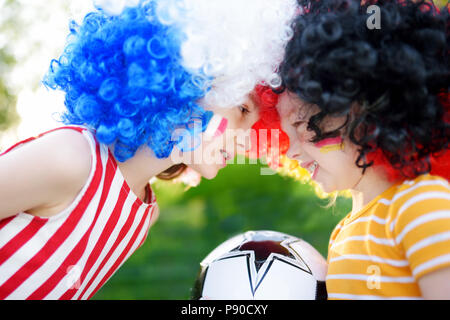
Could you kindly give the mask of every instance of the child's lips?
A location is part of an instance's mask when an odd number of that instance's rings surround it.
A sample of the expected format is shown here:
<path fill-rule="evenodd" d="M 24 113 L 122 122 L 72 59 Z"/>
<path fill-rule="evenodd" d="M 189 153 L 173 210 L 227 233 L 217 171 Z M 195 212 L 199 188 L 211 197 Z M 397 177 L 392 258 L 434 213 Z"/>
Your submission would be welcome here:
<path fill-rule="evenodd" d="M 305 169 L 310 173 L 312 179 L 314 179 L 317 173 L 319 165 L 317 161 L 312 161 L 305 163 L 301 163 L 300 166 Z"/>
<path fill-rule="evenodd" d="M 227 161 L 231 159 L 233 159 L 233 154 L 232 154 L 228 152 L 224 149 L 220 149 L 220 152 L 222 156 L 223 162 L 223 166 L 226 166 L 227 165 Z"/>
<path fill-rule="evenodd" d="M 224 149 L 221 149 L 220 151 L 222 155 L 225 160 L 229 160 L 232 159 L 232 154 L 228 152 Z"/>
<path fill-rule="evenodd" d="M 306 169 L 315 162 L 313 161 L 311 161 L 306 163 L 302 162 L 301 161 L 300 166 L 305 169 Z"/>

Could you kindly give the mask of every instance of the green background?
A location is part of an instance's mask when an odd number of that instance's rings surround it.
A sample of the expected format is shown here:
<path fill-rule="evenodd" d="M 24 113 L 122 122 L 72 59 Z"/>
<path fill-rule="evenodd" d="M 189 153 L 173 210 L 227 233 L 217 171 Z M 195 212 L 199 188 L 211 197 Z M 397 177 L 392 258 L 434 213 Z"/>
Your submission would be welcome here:
<path fill-rule="evenodd" d="M 202 180 L 199 186 L 185 191 L 185 185 L 159 181 L 152 185 L 160 207 L 160 217 L 152 228 L 146 241 L 114 275 L 94 297 L 94 299 L 188 299 L 199 269 L 199 263 L 208 253 L 224 241 L 237 234 L 250 230 L 274 230 L 294 235 L 307 241 L 326 257 L 329 237 L 334 227 L 351 208 L 351 200 L 346 198 L 339 198 L 331 208 L 325 209 L 330 200 L 320 200 L 309 185 L 304 185 L 294 179 L 278 175 L 261 175 L 260 170 L 263 165 L 247 164 L 243 165 L 231 164 L 220 172 L 214 180 Z"/>

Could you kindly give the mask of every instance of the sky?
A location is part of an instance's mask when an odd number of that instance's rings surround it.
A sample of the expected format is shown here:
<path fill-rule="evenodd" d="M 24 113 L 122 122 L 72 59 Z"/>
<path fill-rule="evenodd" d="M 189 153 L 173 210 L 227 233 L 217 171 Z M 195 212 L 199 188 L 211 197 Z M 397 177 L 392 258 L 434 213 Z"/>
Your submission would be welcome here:
<path fill-rule="evenodd" d="M 68 25 L 70 20 L 81 21 L 85 14 L 93 9 L 92 0 L 64 0 L 48 0 L 44 1 L 28 0 L 16 0 L 20 5 L 19 15 L 13 19 L 23 26 L 20 36 L 15 38 L 8 44 L 14 56 L 18 62 L 9 75 L 8 85 L 18 94 L 17 108 L 21 121 L 19 126 L 8 131 L 0 137 L 0 149 L 4 149 L 18 141 L 38 134 L 42 132 L 61 125 L 57 120 L 57 113 L 62 111 L 64 106 L 64 97 L 62 92 L 48 90 L 40 83 L 48 68 L 52 59 L 57 58 L 62 51 L 69 31 Z M 4 6 L 5 0 L 0 0 L 0 12 Z"/>

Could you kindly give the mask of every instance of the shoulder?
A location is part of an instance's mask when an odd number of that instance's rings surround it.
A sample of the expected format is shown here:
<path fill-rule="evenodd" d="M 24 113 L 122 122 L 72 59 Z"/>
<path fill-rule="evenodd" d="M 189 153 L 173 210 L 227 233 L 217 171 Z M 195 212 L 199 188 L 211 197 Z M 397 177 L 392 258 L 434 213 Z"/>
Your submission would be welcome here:
<path fill-rule="evenodd" d="M 46 145 L 46 148 L 53 150 L 52 156 L 50 161 L 51 165 L 56 170 L 49 170 L 54 171 L 51 176 L 54 180 L 56 188 L 60 188 L 69 193 L 69 198 L 71 198 L 73 193 L 78 193 L 86 183 L 93 165 L 92 160 L 92 155 L 93 151 L 87 138 L 82 132 L 71 129 L 59 129 L 41 138 L 41 143 Z"/>
<path fill-rule="evenodd" d="M 448 181 L 440 177 L 427 174 L 420 176 L 413 180 L 405 181 L 399 187 L 392 200 L 391 209 L 395 214 L 395 218 L 391 225 L 391 229 L 396 235 L 396 239 L 398 243 L 408 239 L 408 236 L 416 235 L 420 238 L 426 234 L 442 231 L 450 231 L 450 187 Z"/>
<path fill-rule="evenodd" d="M 19 166 L 24 170 L 29 171 L 38 171 L 50 175 L 54 175 L 63 171 L 69 173 L 74 171 L 74 175 L 89 172 L 91 164 L 91 148 L 88 141 L 81 131 L 65 128 L 61 128 L 56 130 L 49 132 L 32 139 L 28 139 L 18 144 L 1 156 L 2 162 L 8 162 L 12 165 Z"/>
<path fill-rule="evenodd" d="M 450 193 L 450 189 L 449 182 L 444 178 L 427 174 L 419 176 L 412 180 L 405 180 L 402 182 L 397 184 L 392 190 L 387 203 L 394 211 L 401 210 L 405 210 L 405 205 L 410 205 L 413 201 L 421 199 L 426 193 L 429 197 L 434 196 L 436 192 Z"/>
<path fill-rule="evenodd" d="M 410 181 L 406 181 L 399 187 L 398 198 L 393 204 L 396 212 L 396 217 L 391 226 L 395 236 L 395 242 L 400 245 L 409 263 L 413 276 L 418 279 L 427 274 L 446 267 L 450 266 L 450 189 L 448 181 L 440 177 L 429 175 L 424 175 Z"/>
<path fill-rule="evenodd" d="M 407 189 L 413 187 L 441 185 L 445 188 L 449 189 L 449 181 L 444 178 L 436 175 L 424 174 L 423 175 L 419 175 L 419 176 L 412 180 L 407 180 L 403 181 L 400 188 L 403 189 Z"/>
<path fill-rule="evenodd" d="M 22 163 L 22 168 L 25 168 L 30 177 L 40 181 L 34 181 L 35 184 L 45 186 L 45 189 L 53 193 L 71 193 L 75 190 L 79 191 L 87 179 L 91 168 L 92 156 L 91 148 L 88 141 L 82 132 L 71 129 L 62 128 L 57 130 L 47 133 L 26 144 L 11 154 L 18 161 Z"/>
<path fill-rule="evenodd" d="M 49 215 L 49 208 L 61 207 L 66 203 L 70 203 L 83 187 L 88 179 L 92 164 L 92 151 L 88 141 L 83 133 L 70 129 L 61 128 L 38 137 L 32 140 L 25 140 L 0 157 L 0 175 L 2 179 L 0 183 L 0 202 L 5 200 L 2 210 L 10 214 L 21 212 L 28 212 L 39 211 Z"/>
<path fill-rule="evenodd" d="M 413 180 L 406 180 L 398 187 L 392 200 L 392 204 L 398 212 L 400 214 L 412 208 L 413 209 L 417 206 L 421 206 L 425 205 L 427 208 L 432 209 L 435 207 L 440 207 L 444 200 L 444 205 L 448 205 L 447 201 L 450 201 L 450 189 L 449 182 L 442 177 L 426 174 L 417 177 Z"/>
<path fill-rule="evenodd" d="M 42 199 L 47 199 L 46 204 L 28 212 L 41 216 L 51 216 L 62 211 L 71 203 L 72 203 L 88 181 L 92 166 L 96 166 L 92 162 L 92 153 L 93 151 L 87 138 L 82 132 L 70 129 L 59 129 L 44 136 L 36 141 L 36 146 L 42 148 L 37 157 L 41 157 L 39 163 L 44 167 L 47 174 L 43 179 L 45 184 L 46 194 L 42 194 Z"/>
<path fill-rule="evenodd" d="M 75 130 L 63 128 L 49 133 L 35 140 L 28 146 L 30 150 L 35 156 L 32 161 L 37 162 L 47 168 L 50 175 L 59 175 L 64 179 L 70 178 L 71 182 L 76 182 L 77 178 L 87 177 L 90 171 L 91 165 L 91 148 L 87 139 L 81 132 Z"/>

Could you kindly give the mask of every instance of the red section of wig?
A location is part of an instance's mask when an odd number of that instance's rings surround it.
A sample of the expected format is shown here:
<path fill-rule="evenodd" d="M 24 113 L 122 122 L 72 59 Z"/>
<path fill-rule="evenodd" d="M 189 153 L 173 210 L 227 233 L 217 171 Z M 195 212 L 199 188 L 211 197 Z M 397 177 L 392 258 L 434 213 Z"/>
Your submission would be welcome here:
<path fill-rule="evenodd" d="M 281 166 L 279 159 L 281 155 L 285 155 L 289 147 L 289 139 L 286 133 L 281 130 L 281 124 L 279 115 L 276 108 L 278 100 L 278 96 L 270 87 L 259 85 L 254 88 L 253 97 L 257 105 L 259 106 L 259 111 L 260 119 L 251 127 L 257 135 L 252 135 L 252 146 L 249 152 L 249 156 L 253 158 L 263 158 L 265 157 L 269 166 L 275 169 Z M 278 134 L 278 140 L 273 134 Z"/>
<path fill-rule="evenodd" d="M 450 150 L 448 149 L 449 145 L 446 152 L 442 156 L 438 157 L 431 157 L 431 174 L 440 176 L 450 180 Z M 450 96 L 449 92 L 443 92 L 439 95 L 439 99 L 442 104 L 444 108 L 444 119 L 446 123 L 450 124 Z"/>
<path fill-rule="evenodd" d="M 430 156 L 430 160 L 431 168 L 430 174 L 440 176 L 450 181 L 450 152 L 448 148 L 446 152 L 442 154 Z M 379 149 L 367 155 L 367 161 L 373 161 L 375 166 L 380 166 L 384 169 L 388 176 L 389 180 L 394 181 L 401 180 L 405 178 L 400 171 L 392 167 L 392 166 L 383 154 L 382 150 Z M 438 95 L 439 99 L 444 108 L 444 118 L 445 122 L 450 124 L 450 94 L 447 92 L 443 92 Z"/>

